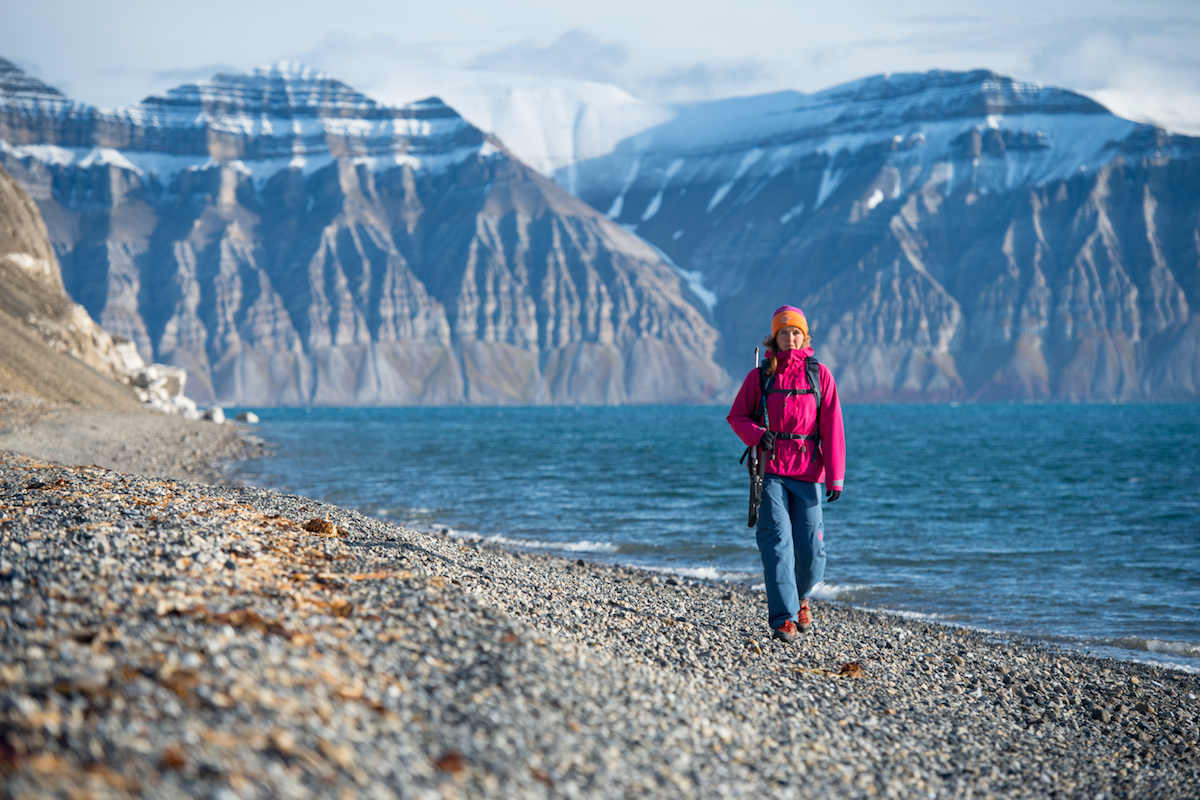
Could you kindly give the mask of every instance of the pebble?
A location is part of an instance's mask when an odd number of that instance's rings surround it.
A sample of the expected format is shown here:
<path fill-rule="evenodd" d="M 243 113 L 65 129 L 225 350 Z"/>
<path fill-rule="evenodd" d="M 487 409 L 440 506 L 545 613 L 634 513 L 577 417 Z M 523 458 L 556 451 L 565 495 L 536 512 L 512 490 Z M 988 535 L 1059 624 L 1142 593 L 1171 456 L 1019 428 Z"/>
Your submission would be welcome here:
<path fill-rule="evenodd" d="M 59 464 L 4 452 L 0 464 L 0 768 L 7 796 L 276 797 L 442 798 L 447 797 L 1005 797 L 1189 796 L 1200 783 L 1200 737 L 1194 710 L 1200 675 L 1095 658 L 1023 638 L 948 627 L 815 601 L 813 630 L 789 646 L 770 638 L 762 593 L 731 584 L 655 576 L 632 568 L 522 552 L 405 529 L 310 499 L 262 490 Z M 333 536 L 304 530 L 311 520 L 328 520 Z"/>

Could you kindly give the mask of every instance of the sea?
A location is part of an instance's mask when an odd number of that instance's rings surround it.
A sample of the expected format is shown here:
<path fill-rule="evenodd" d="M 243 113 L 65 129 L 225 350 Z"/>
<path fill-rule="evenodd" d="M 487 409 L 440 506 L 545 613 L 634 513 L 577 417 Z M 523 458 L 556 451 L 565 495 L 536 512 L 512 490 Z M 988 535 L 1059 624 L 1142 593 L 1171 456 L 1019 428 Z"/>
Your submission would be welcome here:
<path fill-rule="evenodd" d="M 844 405 L 848 465 L 843 496 L 825 508 L 826 576 L 813 597 L 919 619 L 1007 634 L 1022 634 L 1092 654 L 1200 672 L 1200 405 L 963 404 L 959 405 Z M 747 517 L 749 480 L 739 461 L 743 448 L 718 406 L 334 408 L 253 408 L 273 455 L 237 464 L 234 477 L 249 484 L 312 497 L 412 528 L 575 558 L 632 565 L 685 578 L 762 585 L 761 561 Z"/>

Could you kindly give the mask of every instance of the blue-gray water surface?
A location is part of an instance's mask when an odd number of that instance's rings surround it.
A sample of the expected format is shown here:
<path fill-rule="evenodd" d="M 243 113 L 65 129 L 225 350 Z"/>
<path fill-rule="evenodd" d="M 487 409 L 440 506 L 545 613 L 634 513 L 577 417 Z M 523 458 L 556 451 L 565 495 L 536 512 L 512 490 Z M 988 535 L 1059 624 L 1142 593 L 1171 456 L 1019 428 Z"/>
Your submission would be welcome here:
<path fill-rule="evenodd" d="M 827 570 L 815 596 L 990 630 L 1031 634 L 1107 655 L 1158 661 L 1200 672 L 1200 404 L 1106 406 L 1054 405 L 844 406 L 848 459 L 845 495 L 826 509 Z M 716 406 L 681 407 L 365 408 L 255 409 L 275 456 L 239 464 L 238 477 L 248 483 L 306 495 L 412 527 L 690 575 L 761 583 L 761 561 L 745 518 L 748 482 L 738 460 L 743 448 Z"/>

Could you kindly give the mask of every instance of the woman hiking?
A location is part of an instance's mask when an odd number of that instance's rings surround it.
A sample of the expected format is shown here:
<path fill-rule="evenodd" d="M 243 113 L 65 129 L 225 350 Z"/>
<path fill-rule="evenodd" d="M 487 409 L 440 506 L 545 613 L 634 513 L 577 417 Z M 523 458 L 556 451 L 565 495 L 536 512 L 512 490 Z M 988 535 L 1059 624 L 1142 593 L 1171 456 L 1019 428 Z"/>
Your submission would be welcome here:
<path fill-rule="evenodd" d="M 822 580 L 826 560 L 823 540 L 822 499 L 829 503 L 838 499 L 843 489 L 845 458 L 843 419 L 834 379 L 828 369 L 814 360 L 806 317 L 800 309 L 785 305 L 774 312 L 770 335 L 762 342 L 767 354 L 762 364 L 747 375 L 726 419 L 745 445 L 759 448 L 759 458 L 766 461 L 756 538 L 763 564 L 770 626 L 776 638 L 790 643 L 813 624 L 808 596 L 814 586 Z M 817 378 L 817 386 L 810 385 L 810 376 Z"/>

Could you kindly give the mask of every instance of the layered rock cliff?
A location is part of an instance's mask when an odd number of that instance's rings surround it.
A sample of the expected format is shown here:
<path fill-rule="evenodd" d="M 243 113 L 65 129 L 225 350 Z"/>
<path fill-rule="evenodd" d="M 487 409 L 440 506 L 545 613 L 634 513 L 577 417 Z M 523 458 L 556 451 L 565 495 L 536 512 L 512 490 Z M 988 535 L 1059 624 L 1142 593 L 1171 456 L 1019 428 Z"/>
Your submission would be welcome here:
<path fill-rule="evenodd" d="M 810 318 L 819 357 L 832 366 L 844 396 L 860 400 L 1055 399 L 1089 401 L 1200 399 L 1200 141 L 1120 119 L 1086 97 L 1062 90 L 1023 84 L 993 73 L 933 73 L 874 77 L 813 95 L 792 93 L 683 106 L 674 120 L 623 142 L 612 154 L 575 165 L 556 176 L 583 198 L 660 248 L 693 280 L 697 294 L 707 298 L 722 339 L 717 359 L 733 373 L 742 374 L 775 306 L 787 301 L 802 306 Z"/>
<path fill-rule="evenodd" d="M 653 248 L 523 164 L 435 98 L 396 109 L 380 105 L 328 76 L 286 63 L 248 75 L 219 76 L 110 113 L 84 106 L 0 63 L 0 160 L 30 192 L 45 216 L 68 289 L 108 330 L 135 341 L 143 357 L 187 368 L 189 394 L 203 402 L 242 404 L 596 403 L 705 401 L 727 388 L 729 378 L 713 359 L 718 336 L 679 275 Z"/>
<path fill-rule="evenodd" d="M 123 384 L 127 373 L 120 354 L 111 336 L 98 326 L 81 306 L 71 301 L 64 290 L 58 263 L 49 242 L 45 226 L 33 202 L 10 175 L 0 167 L 0 389 L 39 396 L 49 400 L 119 408 L 135 408 L 134 394 Z"/>

